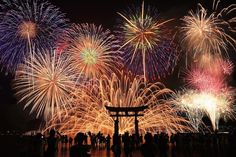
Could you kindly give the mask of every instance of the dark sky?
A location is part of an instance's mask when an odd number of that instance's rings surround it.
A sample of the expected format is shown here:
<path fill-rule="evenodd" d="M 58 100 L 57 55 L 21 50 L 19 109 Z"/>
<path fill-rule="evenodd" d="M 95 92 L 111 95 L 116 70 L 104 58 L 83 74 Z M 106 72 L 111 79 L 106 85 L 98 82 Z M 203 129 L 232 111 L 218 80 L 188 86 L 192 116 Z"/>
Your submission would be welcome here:
<path fill-rule="evenodd" d="M 117 20 L 118 16 L 117 12 L 122 12 L 130 6 L 140 6 L 142 1 L 140 0 L 48 0 L 53 4 L 60 8 L 62 12 L 64 12 L 69 20 L 74 23 L 94 23 L 98 25 L 103 25 L 103 27 L 113 30 L 115 25 L 117 24 Z M 26 130 L 32 128 L 35 124 L 38 125 L 40 120 L 36 120 L 31 116 L 28 115 L 27 111 L 24 112 L 22 106 L 16 104 L 16 100 L 14 97 L 13 92 L 11 86 L 11 77 L 4 74 L 0 72 L 0 122 L 1 126 L 0 130 Z M 145 4 L 153 5 L 160 12 L 160 16 L 168 18 L 175 18 L 177 19 L 187 14 L 190 9 L 195 9 L 199 2 L 206 6 L 210 8 L 211 4 L 211 0 L 192 0 L 145 0 Z M 178 88 L 179 84 L 181 84 L 181 78 L 176 77 L 179 72 L 178 65 L 173 74 L 166 78 L 165 82 L 166 82 L 167 87 L 174 88 Z M 231 83 L 235 86 L 235 71 L 231 79 Z M 227 0 L 226 4 L 222 4 L 222 6 L 233 3 L 233 0 Z M 231 58 L 235 64 L 236 59 L 235 54 L 231 55 Z"/>

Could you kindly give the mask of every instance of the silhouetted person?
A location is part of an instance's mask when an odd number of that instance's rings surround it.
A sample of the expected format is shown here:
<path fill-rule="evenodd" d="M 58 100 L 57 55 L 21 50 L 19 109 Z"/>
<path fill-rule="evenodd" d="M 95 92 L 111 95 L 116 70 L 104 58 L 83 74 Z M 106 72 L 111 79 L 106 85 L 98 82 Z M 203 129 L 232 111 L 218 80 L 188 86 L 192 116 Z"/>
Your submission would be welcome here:
<path fill-rule="evenodd" d="M 72 137 L 69 137 L 69 147 L 73 146 L 72 145 L 73 139 Z"/>
<path fill-rule="evenodd" d="M 168 135 L 164 133 L 162 133 L 161 132 L 159 141 L 160 143 L 160 156 L 163 157 L 167 157 L 168 143 Z"/>
<path fill-rule="evenodd" d="M 176 145 L 175 147 L 176 135 L 174 134 L 172 134 L 170 138 L 171 146 L 171 151 L 172 157 L 176 157 Z"/>
<path fill-rule="evenodd" d="M 122 140 L 123 140 L 124 146 L 125 157 L 131 157 L 132 156 L 131 151 L 131 142 L 128 132 L 125 132 L 125 133 Z"/>
<path fill-rule="evenodd" d="M 115 156 L 116 157 L 120 157 L 121 153 L 121 137 L 119 135 L 115 135 L 114 133 L 113 138 L 113 144 L 111 148 Z"/>
<path fill-rule="evenodd" d="M 107 151 L 111 150 L 110 149 L 110 142 L 111 138 L 109 134 L 108 134 L 106 138 L 106 143 Z"/>
<path fill-rule="evenodd" d="M 90 156 L 89 151 L 89 149 L 87 145 L 83 145 L 83 143 L 85 136 L 83 133 L 80 132 L 76 134 L 75 140 L 76 144 L 71 147 L 70 150 L 70 157 L 88 157 Z"/>
<path fill-rule="evenodd" d="M 45 157 L 55 157 L 56 151 L 56 146 L 57 140 L 55 136 L 55 132 L 56 134 L 55 130 L 51 129 L 53 130 L 50 130 L 49 137 L 47 138 L 47 142 L 48 146 L 45 154 Z"/>
<path fill-rule="evenodd" d="M 141 152 L 144 157 L 157 157 L 158 155 L 158 150 L 157 152 L 158 148 L 157 145 L 154 143 L 152 134 L 150 133 L 146 133 L 144 137 L 145 141 L 145 142 L 141 147 Z"/>
<path fill-rule="evenodd" d="M 67 147 L 68 141 L 69 143 L 68 137 L 69 136 L 65 135 L 65 145 L 66 149 Z"/>
<path fill-rule="evenodd" d="M 154 135 L 154 143 L 158 145 L 156 146 L 159 146 L 159 137 L 157 133 L 155 134 Z"/>

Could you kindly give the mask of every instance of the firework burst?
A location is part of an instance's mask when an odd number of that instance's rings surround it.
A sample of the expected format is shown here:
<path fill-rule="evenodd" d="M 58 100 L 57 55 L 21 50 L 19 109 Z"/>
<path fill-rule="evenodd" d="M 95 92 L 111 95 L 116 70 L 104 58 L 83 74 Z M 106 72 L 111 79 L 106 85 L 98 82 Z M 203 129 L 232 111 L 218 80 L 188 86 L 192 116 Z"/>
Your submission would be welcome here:
<path fill-rule="evenodd" d="M 215 94 L 213 93 L 195 90 L 184 90 L 183 94 L 179 94 L 176 98 L 176 103 L 186 112 L 188 117 L 194 126 L 194 128 L 198 128 L 199 124 L 201 124 L 203 115 L 204 115 L 208 116 L 211 121 L 214 130 L 218 129 L 219 121 L 220 118 L 223 117 L 226 119 L 229 118 L 234 118 L 233 101 L 233 92 L 230 90 L 221 93 Z"/>
<path fill-rule="evenodd" d="M 187 83 L 190 87 L 192 87 L 201 91 L 217 92 L 222 92 L 222 91 L 225 87 L 225 81 L 223 76 L 219 77 L 217 77 L 211 73 L 208 72 L 198 68 L 195 68 L 190 71 L 189 71 L 186 79 Z"/>
<path fill-rule="evenodd" d="M 149 7 L 145 7 L 143 1 L 142 6 L 139 10 L 134 10 L 127 14 L 117 13 L 121 16 L 122 22 L 118 29 L 119 29 L 118 33 L 121 39 L 122 43 L 122 47 L 125 51 L 124 55 L 125 61 L 125 65 L 134 73 L 144 75 L 145 79 L 149 78 L 152 79 L 164 77 L 172 72 L 174 66 L 175 66 L 177 58 L 177 52 L 171 36 L 173 37 L 173 34 L 164 26 L 171 20 L 162 21 L 158 19 L 155 11 Z"/>
<path fill-rule="evenodd" d="M 189 15 L 185 16 L 182 20 L 184 24 L 181 28 L 181 30 L 183 34 L 183 41 L 184 45 L 186 48 L 187 52 L 193 52 L 194 54 L 194 58 L 198 58 L 196 57 L 203 55 L 201 54 L 209 53 L 218 55 L 222 55 L 222 51 L 226 52 L 228 44 L 234 48 L 235 48 L 235 46 L 236 40 L 232 38 L 228 32 L 234 32 L 234 30 L 230 25 L 236 21 L 235 17 L 231 18 L 226 21 L 222 16 L 230 14 L 235 11 L 235 5 L 230 5 L 229 7 L 222 9 L 218 14 L 217 11 L 217 7 L 219 3 L 219 1 L 214 1 L 213 6 L 213 8 L 214 12 L 210 14 L 203 6 L 199 4 L 199 9 L 195 12 L 191 11 L 190 10 Z M 228 29 L 226 31 L 226 28 L 230 28 Z"/>
<path fill-rule="evenodd" d="M 185 91 L 185 94 L 184 92 L 182 93 L 180 92 L 175 95 L 175 97 L 177 104 L 184 113 L 186 113 L 186 115 L 190 121 L 192 123 L 190 123 L 196 131 L 199 131 L 201 129 L 198 127 L 202 126 L 202 119 L 204 115 L 203 112 L 202 108 L 199 106 L 193 105 L 193 96 L 194 92 L 192 91 Z"/>
<path fill-rule="evenodd" d="M 110 32 L 109 30 L 105 30 L 100 26 L 96 26 L 93 24 L 83 24 L 79 25 L 74 25 L 68 30 L 68 34 L 65 38 L 65 42 L 69 45 L 66 50 L 71 57 L 73 66 L 77 68 L 79 73 L 82 73 L 86 77 L 90 79 L 98 78 L 102 75 L 105 74 L 109 75 L 113 72 L 118 71 L 119 64 L 122 62 L 121 51 L 118 51 L 119 46 L 117 41 L 114 36 Z"/>
<path fill-rule="evenodd" d="M 188 125 L 183 125 L 189 123 L 186 120 L 177 115 L 177 110 L 170 105 L 166 97 L 174 92 L 164 87 L 164 85 L 158 82 L 154 84 L 146 84 L 143 78 L 136 77 L 132 79 L 127 75 L 121 74 L 121 78 L 114 74 L 111 77 L 103 76 L 98 80 L 98 84 L 93 84 L 92 88 L 87 89 L 87 86 L 79 92 L 77 103 L 70 111 L 66 113 L 64 112 L 63 120 L 59 122 L 57 113 L 51 120 L 45 130 L 55 127 L 59 129 L 59 131 L 71 134 L 81 131 L 87 132 L 88 131 L 96 132 L 101 131 L 105 133 L 113 133 L 114 123 L 108 112 L 105 108 L 105 105 L 119 107 L 132 107 L 136 106 L 147 105 L 149 108 L 144 111 L 144 117 L 139 117 L 139 127 L 141 132 L 149 131 L 155 133 L 158 131 L 164 131 L 170 133 L 178 131 L 188 131 L 192 129 Z M 123 133 L 126 131 L 130 132 L 134 131 L 134 118 L 128 117 L 119 119 L 119 124 L 120 132 Z"/>
<path fill-rule="evenodd" d="M 17 74 L 16 78 L 14 82 L 14 88 L 16 91 L 16 95 L 21 103 L 25 103 L 24 108 L 31 107 L 31 113 L 36 113 L 36 117 L 43 115 L 45 119 L 49 119 L 54 112 L 60 112 L 60 110 L 67 109 L 70 105 L 68 101 L 70 101 L 72 96 L 72 92 L 74 92 L 76 86 L 75 81 L 77 78 L 76 74 L 71 65 L 69 60 L 65 57 L 51 54 L 53 53 L 48 51 L 41 54 L 36 55 L 33 59 L 31 58 L 27 59 L 25 63 L 21 65 L 19 69 L 17 70 Z"/>
<path fill-rule="evenodd" d="M 37 53 L 41 51 L 55 46 L 54 43 L 59 37 L 59 36 L 64 30 L 67 21 L 64 16 L 59 10 L 58 8 L 43 0 L 4 0 L 1 4 L 2 11 L 1 15 L 3 19 L 0 24 L 0 39 L 1 37 L 0 46 L 0 61 L 3 67 L 9 72 L 14 73 L 16 69 L 18 64 L 23 62 L 25 57 L 27 57 L 33 53 L 33 52 Z"/>
<path fill-rule="evenodd" d="M 227 90 L 227 87 L 226 78 L 232 73 L 233 69 L 233 63 L 228 60 L 225 60 L 219 57 L 214 57 L 208 54 L 206 58 L 204 54 L 201 58 L 202 58 L 197 66 L 192 67 L 187 73 L 186 81 L 189 86 L 195 89 L 197 89 L 201 91 L 207 91 L 217 93 L 224 92 L 222 91 Z"/>

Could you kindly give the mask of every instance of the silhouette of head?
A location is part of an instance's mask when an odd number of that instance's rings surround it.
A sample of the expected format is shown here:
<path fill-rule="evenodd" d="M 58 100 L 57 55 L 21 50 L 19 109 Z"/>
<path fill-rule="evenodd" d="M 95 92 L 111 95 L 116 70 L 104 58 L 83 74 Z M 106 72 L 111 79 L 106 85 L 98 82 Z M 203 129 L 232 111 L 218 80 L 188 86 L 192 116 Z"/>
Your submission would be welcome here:
<path fill-rule="evenodd" d="M 129 133 L 127 132 L 125 132 L 124 136 L 129 136 Z"/>
<path fill-rule="evenodd" d="M 149 143 L 153 141 L 153 137 L 151 133 L 146 133 L 144 137 L 144 138 L 147 144 L 148 143 Z"/>
<path fill-rule="evenodd" d="M 81 132 L 80 132 L 76 134 L 75 140 L 78 144 L 82 144 L 84 139 L 84 134 Z"/>
<path fill-rule="evenodd" d="M 56 136 L 55 135 L 55 130 L 53 129 L 49 131 L 51 132 L 48 134 L 52 137 Z"/>

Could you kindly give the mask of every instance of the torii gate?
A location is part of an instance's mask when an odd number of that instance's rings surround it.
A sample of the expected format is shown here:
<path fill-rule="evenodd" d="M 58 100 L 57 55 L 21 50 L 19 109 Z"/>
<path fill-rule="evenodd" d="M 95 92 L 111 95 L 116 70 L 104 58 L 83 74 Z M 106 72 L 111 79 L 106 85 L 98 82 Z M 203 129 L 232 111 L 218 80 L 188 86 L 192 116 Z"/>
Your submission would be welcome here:
<path fill-rule="evenodd" d="M 122 117 L 135 117 L 135 122 L 134 120 L 135 126 L 135 132 L 136 136 L 139 136 L 138 120 L 137 117 L 140 116 L 144 116 L 144 114 L 139 114 L 139 112 L 143 112 L 144 110 L 148 108 L 148 106 L 129 107 L 117 107 L 105 106 L 108 111 L 110 112 L 110 116 L 112 117 L 116 117 L 116 119 L 114 121 L 114 135 L 117 136 L 119 135 L 119 119 L 117 118 Z"/>

